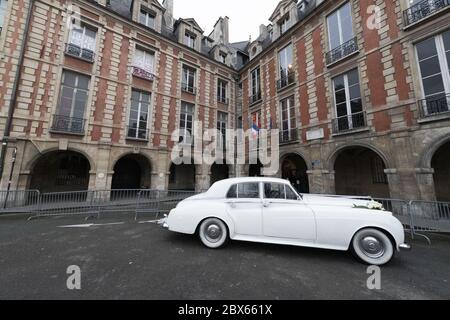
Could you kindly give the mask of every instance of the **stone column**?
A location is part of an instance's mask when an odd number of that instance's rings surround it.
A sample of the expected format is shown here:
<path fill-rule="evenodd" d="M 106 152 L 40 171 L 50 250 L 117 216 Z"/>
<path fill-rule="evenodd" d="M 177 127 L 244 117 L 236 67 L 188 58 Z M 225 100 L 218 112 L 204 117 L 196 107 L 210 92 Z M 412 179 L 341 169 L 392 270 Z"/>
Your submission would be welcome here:
<path fill-rule="evenodd" d="M 210 168 L 208 165 L 202 164 L 204 165 L 196 165 L 195 176 L 196 174 L 195 185 L 195 191 L 198 192 L 204 191 L 209 189 L 210 185 Z"/>
<path fill-rule="evenodd" d="M 436 201 L 436 193 L 434 181 L 434 169 L 430 168 L 416 168 L 416 176 L 418 188 L 420 192 L 420 200 L 429 201 Z"/>
<path fill-rule="evenodd" d="M 317 194 L 336 194 L 335 187 L 335 172 L 321 169 L 316 169 L 307 171 L 309 183 L 310 193 Z"/>
<path fill-rule="evenodd" d="M 95 163 L 95 168 L 91 168 L 89 186 L 89 190 L 107 190 L 111 189 L 112 180 L 113 172 L 110 171 L 110 160 L 111 146 L 106 144 L 100 144 L 98 147 L 97 155 L 94 159 Z"/>
<path fill-rule="evenodd" d="M 6 151 L 4 162 L 3 174 L 2 174 L 0 186 L 0 190 L 7 190 L 10 176 L 12 169 L 13 171 L 13 175 L 11 181 L 11 185 L 10 190 L 18 190 L 19 178 L 21 168 L 21 164 L 23 159 L 23 151 L 25 143 L 20 143 L 15 139 L 10 138 L 8 144 Z M 14 151 L 17 147 L 16 159 L 14 164 L 14 168 L 12 168 L 13 163 Z"/>
<path fill-rule="evenodd" d="M 408 169 L 402 168 L 400 169 L 386 169 L 385 172 L 387 176 L 389 185 L 390 197 L 394 199 L 411 200 L 415 200 L 420 199 L 420 192 L 417 183 L 416 174 L 415 169 Z"/>
<path fill-rule="evenodd" d="M 170 163 L 169 158 L 170 154 L 166 151 L 158 151 L 155 161 L 152 165 L 151 190 L 156 190 L 162 190 L 160 191 L 168 190 L 169 186 L 170 167 Z"/>

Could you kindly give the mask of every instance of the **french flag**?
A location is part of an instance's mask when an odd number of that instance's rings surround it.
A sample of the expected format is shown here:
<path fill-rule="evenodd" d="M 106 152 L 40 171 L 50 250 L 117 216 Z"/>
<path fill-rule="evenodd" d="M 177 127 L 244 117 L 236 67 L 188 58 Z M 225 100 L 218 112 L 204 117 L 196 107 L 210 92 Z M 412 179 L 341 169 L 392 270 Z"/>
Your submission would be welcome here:
<path fill-rule="evenodd" d="M 257 139 L 260 131 L 260 129 L 259 125 L 254 122 L 251 129 L 252 135 L 254 139 Z"/>

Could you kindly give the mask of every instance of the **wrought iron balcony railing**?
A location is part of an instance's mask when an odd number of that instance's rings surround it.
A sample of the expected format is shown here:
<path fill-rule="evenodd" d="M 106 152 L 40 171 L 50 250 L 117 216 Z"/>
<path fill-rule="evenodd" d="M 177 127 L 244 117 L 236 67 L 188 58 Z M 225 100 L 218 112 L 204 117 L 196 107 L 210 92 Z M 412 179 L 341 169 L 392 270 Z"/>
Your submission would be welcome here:
<path fill-rule="evenodd" d="M 149 137 L 149 129 L 147 128 L 138 128 L 135 126 L 128 126 L 127 129 L 127 140 L 131 140 L 148 141 Z"/>
<path fill-rule="evenodd" d="M 262 98 L 262 96 L 261 91 L 259 91 L 249 97 L 249 104 L 251 105 L 261 100 Z"/>
<path fill-rule="evenodd" d="M 434 116 L 450 112 L 450 94 L 441 95 L 436 97 L 431 97 L 424 99 L 418 101 L 420 113 L 421 118 L 425 118 Z"/>
<path fill-rule="evenodd" d="M 333 132 L 335 134 L 353 131 L 353 130 L 362 129 L 367 127 L 367 121 L 366 112 L 364 111 L 349 115 L 343 116 L 332 120 Z"/>
<path fill-rule="evenodd" d="M 75 57 L 80 58 L 89 62 L 94 62 L 95 57 L 95 53 L 91 50 L 83 48 L 77 45 L 71 43 L 67 43 L 66 46 L 66 54 Z"/>
<path fill-rule="evenodd" d="M 186 83 L 182 83 L 181 86 L 182 91 L 187 92 L 193 94 L 197 93 L 196 92 L 196 88 L 194 86 L 190 86 L 190 85 Z"/>
<path fill-rule="evenodd" d="M 295 128 L 288 130 L 280 131 L 280 144 L 288 143 L 298 141 L 298 132 L 297 128 Z"/>
<path fill-rule="evenodd" d="M 55 133 L 65 133 L 79 135 L 85 135 L 85 121 L 84 119 L 65 116 L 59 115 L 54 115 L 53 122 L 51 127 L 51 131 Z"/>
<path fill-rule="evenodd" d="M 224 104 L 229 104 L 229 99 L 223 96 L 218 96 L 217 99 L 218 102 Z"/>
<path fill-rule="evenodd" d="M 286 87 L 295 82 L 295 76 L 294 72 L 288 72 L 288 74 L 282 74 L 281 78 L 277 81 L 277 89 L 280 90 Z"/>
<path fill-rule="evenodd" d="M 351 55 L 354 53 L 358 52 L 359 48 L 358 49 L 357 37 L 355 37 L 326 53 L 326 65 L 330 65 Z"/>
<path fill-rule="evenodd" d="M 132 71 L 133 76 L 134 76 L 148 80 L 153 81 L 155 77 L 154 74 L 142 68 L 135 66 L 133 66 Z"/>
<path fill-rule="evenodd" d="M 426 18 L 427 17 L 445 8 L 450 6 L 450 0 L 424 0 L 406 9 L 403 13 L 405 26 L 408 26 Z"/>

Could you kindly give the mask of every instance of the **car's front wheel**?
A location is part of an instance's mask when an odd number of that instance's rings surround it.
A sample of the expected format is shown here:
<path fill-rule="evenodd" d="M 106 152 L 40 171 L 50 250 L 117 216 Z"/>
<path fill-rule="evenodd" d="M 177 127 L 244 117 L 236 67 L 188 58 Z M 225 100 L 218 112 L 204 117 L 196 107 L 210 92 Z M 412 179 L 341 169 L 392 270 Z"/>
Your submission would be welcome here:
<path fill-rule="evenodd" d="M 352 241 L 352 248 L 354 253 L 359 259 L 368 264 L 380 266 L 386 264 L 393 258 L 395 250 L 392 242 L 388 236 L 384 233 L 376 229 L 367 228 L 359 231 L 354 237 Z"/>
<path fill-rule="evenodd" d="M 224 222 L 219 219 L 215 218 L 209 218 L 202 222 L 199 228 L 199 235 L 200 239 L 205 246 L 212 249 L 217 249 L 225 246 L 228 240 L 228 230 Z"/>

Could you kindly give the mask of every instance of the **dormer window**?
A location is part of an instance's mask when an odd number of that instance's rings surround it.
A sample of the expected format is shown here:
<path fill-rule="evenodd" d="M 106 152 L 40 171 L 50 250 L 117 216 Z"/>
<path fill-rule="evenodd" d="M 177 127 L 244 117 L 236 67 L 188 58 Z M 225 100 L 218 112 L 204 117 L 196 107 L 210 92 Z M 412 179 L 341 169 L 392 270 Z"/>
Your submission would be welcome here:
<path fill-rule="evenodd" d="M 290 23 L 289 15 L 288 15 L 283 18 L 282 19 L 279 24 L 280 30 L 280 35 L 284 34 L 288 29 L 289 27 L 289 21 Z"/>
<path fill-rule="evenodd" d="M 226 63 L 227 55 L 226 53 L 222 52 L 220 52 L 219 55 L 219 61 L 224 64 Z"/>
<path fill-rule="evenodd" d="M 196 36 L 191 33 L 187 32 L 185 34 L 185 39 L 184 44 L 187 46 L 191 48 L 195 48 L 195 46 Z"/>
<path fill-rule="evenodd" d="M 153 12 L 147 9 L 143 8 L 141 8 L 140 15 L 140 23 L 150 28 L 155 29 L 155 24 L 156 14 Z"/>

